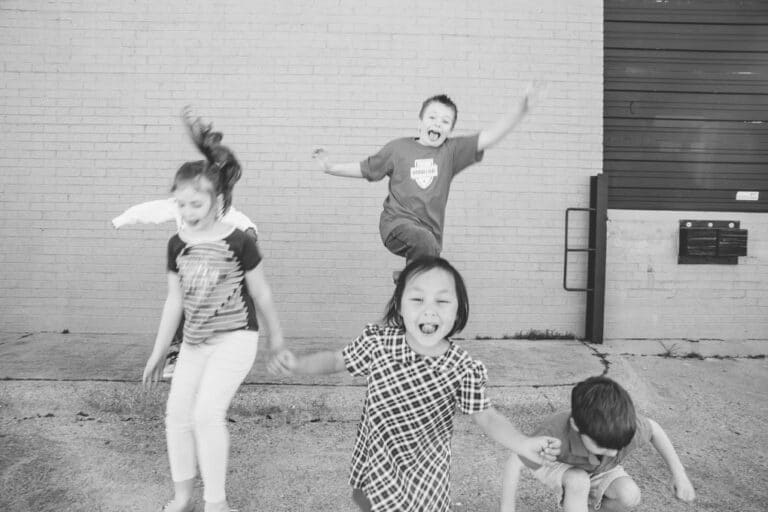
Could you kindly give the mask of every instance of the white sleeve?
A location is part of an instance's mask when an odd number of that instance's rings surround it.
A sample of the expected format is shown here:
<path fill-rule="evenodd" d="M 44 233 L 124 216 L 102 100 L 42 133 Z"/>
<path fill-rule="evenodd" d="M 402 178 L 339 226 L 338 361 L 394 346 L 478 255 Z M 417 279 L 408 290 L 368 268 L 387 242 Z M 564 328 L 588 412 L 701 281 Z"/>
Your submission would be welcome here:
<path fill-rule="evenodd" d="M 235 227 L 243 231 L 252 228 L 258 235 L 258 230 L 255 224 L 244 214 L 235 209 L 232 205 L 222 219 L 221 222 Z"/>
<path fill-rule="evenodd" d="M 181 217 L 176 202 L 172 197 L 167 199 L 150 201 L 132 206 L 120 215 L 111 220 L 113 225 L 117 230 L 122 226 L 139 223 L 146 224 L 150 223 L 157 224 L 172 221 L 176 221 L 177 229 L 181 227 Z"/>

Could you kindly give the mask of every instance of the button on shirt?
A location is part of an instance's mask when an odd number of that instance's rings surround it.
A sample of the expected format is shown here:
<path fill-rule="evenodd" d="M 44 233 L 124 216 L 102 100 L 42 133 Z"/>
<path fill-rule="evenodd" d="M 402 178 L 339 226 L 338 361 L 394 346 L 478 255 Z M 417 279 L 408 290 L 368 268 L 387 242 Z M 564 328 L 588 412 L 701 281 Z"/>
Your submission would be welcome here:
<path fill-rule="evenodd" d="M 450 508 L 450 443 L 456 406 L 467 415 L 491 407 L 486 392 L 487 371 L 481 362 L 472 360 L 465 350 L 452 343 L 443 355 L 436 357 L 422 356 L 411 349 L 405 338 L 405 332 L 398 328 L 368 325 L 360 336 L 342 351 L 347 369 L 352 375 L 367 377 L 367 391 L 362 418 L 354 448 L 350 481 L 352 486 L 363 490 L 370 501 L 374 512 L 416 511 L 445 512 Z"/>

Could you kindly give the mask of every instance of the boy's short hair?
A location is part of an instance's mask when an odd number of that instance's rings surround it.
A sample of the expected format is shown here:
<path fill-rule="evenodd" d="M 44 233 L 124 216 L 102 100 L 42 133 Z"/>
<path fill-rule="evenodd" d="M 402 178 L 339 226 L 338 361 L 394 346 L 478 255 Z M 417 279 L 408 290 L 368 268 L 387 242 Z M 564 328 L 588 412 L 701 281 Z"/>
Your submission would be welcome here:
<path fill-rule="evenodd" d="M 571 415 L 579 433 L 587 435 L 598 445 L 603 448 L 620 450 L 630 443 L 635 433 L 637 422 L 636 412 L 631 398 L 626 390 L 610 378 L 602 376 L 589 378 L 579 383 L 572 389 L 571 398 Z"/>
<path fill-rule="evenodd" d="M 422 119 L 425 110 L 430 104 L 435 102 L 440 103 L 453 110 L 454 115 L 453 122 L 451 128 L 453 129 L 456 123 L 458 115 L 458 110 L 456 105 L 451 99 L 451 98 L 444 94 L 440 94 L 431 97 L 425 100 L 422 104 L 419 114 L 419 119 Z"/>

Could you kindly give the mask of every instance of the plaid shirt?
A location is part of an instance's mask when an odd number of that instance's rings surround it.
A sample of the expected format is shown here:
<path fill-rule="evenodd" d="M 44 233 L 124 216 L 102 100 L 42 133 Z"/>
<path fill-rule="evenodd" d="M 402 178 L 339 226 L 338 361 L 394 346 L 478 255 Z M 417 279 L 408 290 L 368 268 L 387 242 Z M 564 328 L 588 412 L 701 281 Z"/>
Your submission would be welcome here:
<path fill-rule="evenodd" d="M 448 511 L 450 506 L 450 443 L 456 406 L 464 413 L 470 414 L 491 407 L 485 392 L 487 373 L 482 363 L 473 361 L 464 350 L 452 343 L 443 355 L 436 357 L 422 356 L 413 351 L 407 343 L 403 329 L 368 325 L 360 336 L 342 350 L 347 370 L 353 375 L 367 377 L 367 394 L 354 448 L 350 481 L 352 486 L 363 490 L 371 503 L 373 512 Z"/>

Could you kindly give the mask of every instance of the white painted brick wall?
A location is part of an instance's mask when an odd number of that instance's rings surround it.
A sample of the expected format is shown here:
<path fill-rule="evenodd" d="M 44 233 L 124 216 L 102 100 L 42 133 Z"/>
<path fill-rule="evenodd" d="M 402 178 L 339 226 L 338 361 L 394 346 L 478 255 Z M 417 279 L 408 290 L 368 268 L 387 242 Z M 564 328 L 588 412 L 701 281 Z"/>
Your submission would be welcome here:
<path fill-rule="evenodd" d="M 563 209 L 587 204 L 589 176 L 600 172 L 602 144 L 602 1 L 527 0 L 449 1 L 258 0 L 137 2 L 8 0 L 0 3 L 0 114 L 4 129 L 0 159 L 0 274 L 3 330 L 55 330 L 152 333 L 156 328 L 165 292 L 164 250 L 174 226 L 131 226 L 115 232 L 108 221 L 133 203 L 167 196 L 173 173 L 184 160 L 199 159 L 177 119 L 182 106 L 191 104 L 225 134 L 224 142 L 234 149 L 246 170 L 235 191 L 235 204 L 259 224 L 266 271 L 287 336 L 353 336 L 367 322 L 378 318 L 391 291 L 391 274 L 402 262 L 384 250 L 376 227 L 387 184 L 329 177 L 316 170 L 309 156 L 315 147 L 324 146 L 339 160 L 360 160 L 393 138 L 415 134 L 420 101 L 435 93 L 446 92 L 459 104 L 458 135 L 478 131 L 515 104 L 528 80 L 547 80 L 548 96 L 518 130 L 486 154 L 485 160 L 455 180 L 448 208 L 444 255 L 458 266 L 468 282 L 473 314 L 464 336 L 508 334 L 534 328 L 583 334 L 584 295 L 562 290 Z M 583 279 L 583 265 L 576 261 L 570 270 L 575 280 Z"/>
<path fill-rule="evenodd" d="M 750 339 L 768 339 L 768 220 L 765 214 L 736 212 L 655 212 L 620 210 L 609 210 L 606 280 L 605 339 L 649 338 L 745 340 Z M 684 219 L 740 221 L 740 228 L 748 230 L 748 256 L 738 258 L 738 265 L 678 265 L 679 221 Z"/>

